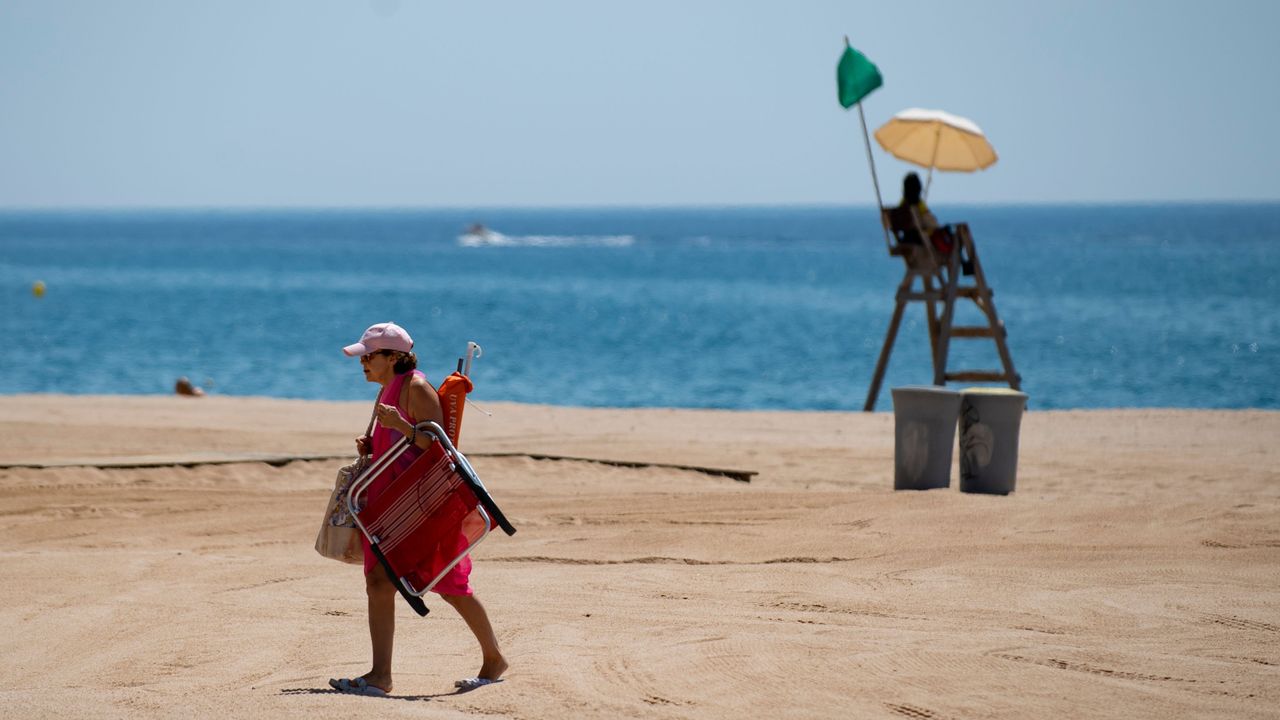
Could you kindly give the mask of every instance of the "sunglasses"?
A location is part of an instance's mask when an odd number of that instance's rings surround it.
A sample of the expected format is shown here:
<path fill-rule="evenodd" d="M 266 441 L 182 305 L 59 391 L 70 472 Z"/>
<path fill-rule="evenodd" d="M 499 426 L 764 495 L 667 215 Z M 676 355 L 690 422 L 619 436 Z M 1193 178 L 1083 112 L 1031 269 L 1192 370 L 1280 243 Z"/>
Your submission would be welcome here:
<path fill-rule="evenodd" d="M 360 358 L 361 362 L 369 362 L 375 357 L 380 355 L 387 356 L 393 355 L 395 351 L 389 350 L 379 350 L 363 355 Z"/>

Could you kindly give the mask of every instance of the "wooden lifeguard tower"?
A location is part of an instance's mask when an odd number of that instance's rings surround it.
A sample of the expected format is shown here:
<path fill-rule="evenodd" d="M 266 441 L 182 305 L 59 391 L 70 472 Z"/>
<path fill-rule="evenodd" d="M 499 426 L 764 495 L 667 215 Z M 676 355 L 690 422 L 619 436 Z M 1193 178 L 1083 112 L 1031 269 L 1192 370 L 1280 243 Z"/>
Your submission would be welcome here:
<path fill-rule="evenodd" d="M 911 208 L 882 208 L 881 219 L 893 242 L 889 244 L 889 255 L 901 257 L 907 269 L 897 290 L 895 308 L 877 364 L 863 411 L 873 411 L 897 334 L 908 303 L 921 301 L 925 306 L 932 358 L 934 385 L 943 386 L 949 381 L 976 382 L 1003 382 L 1018 391 L 1022 379 L 1015 369 L 1006 341 L 1006 330 L 996 311 L 992 290 L 987 281 L 967 223 L 952 225 L 949 232 L 953 247 L 945 253 L 935 247 L 931 237 L 922 231 L 919 219 Z M 989 339 L 994 341 L 1003 370 L 948 370 L 947 365 L 952 338 L 959 339 Z M 986 318 L 986 325 L 959 326 L 954 324 L 957 301 L 971 300 Z M 917 278 L 921 287 L 916 289 Z"/>

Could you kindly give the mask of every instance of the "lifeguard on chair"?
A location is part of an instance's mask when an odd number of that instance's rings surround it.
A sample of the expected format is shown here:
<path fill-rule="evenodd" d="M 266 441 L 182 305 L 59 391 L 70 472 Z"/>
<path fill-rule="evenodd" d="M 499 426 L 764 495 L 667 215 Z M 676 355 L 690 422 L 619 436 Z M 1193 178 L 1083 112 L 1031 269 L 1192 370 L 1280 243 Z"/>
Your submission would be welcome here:
<path fill-rule="evenodd" d="M 949 225 L 940 225 L 922 197 L 922 184 L 916 172 L 910 172 L 904 177 L 902 202 L 894 208 L 882 208 L 882 221 L 902 249 L 899 253 L 891 248 L 891 254 L 905 254 L 912 247 L 922 248 L 917 254 L 928 255 L 934 264 L 943 267 L 947 265 L 946 259 L 957 247 L 955 226 Z M 972 259 L 961 255 L 961 268 L 964 275 L 973 275 Z"/>

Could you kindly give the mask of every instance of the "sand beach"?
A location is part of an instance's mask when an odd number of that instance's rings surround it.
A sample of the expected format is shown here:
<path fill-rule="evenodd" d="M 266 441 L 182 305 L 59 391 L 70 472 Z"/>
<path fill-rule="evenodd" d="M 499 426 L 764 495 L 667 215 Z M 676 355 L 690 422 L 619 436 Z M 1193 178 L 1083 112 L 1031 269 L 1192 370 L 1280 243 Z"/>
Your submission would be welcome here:
<path fill-rule="evenodd" d="M 325 680 L 367 671 L 369 654 L 360 570 L 321 558 L 310 547 L 336 470 L 368 416 L 366 404 L 266 399 L 19 395 L 0 398 L 0 622 L 0 715 L 13 718 L 330 717 L 648 718 L 843 717 L 885 718 L 1184 717 L 1275 718 L 1280 700 L 1280 413 L 1264 411 L 1116 410 L 1029 412 L 1023 422 L 1018 491 L 1007 497 L 965 495 L 956 490 L 892 492 L 892 414 L 585 409 L 494 403 L 467 412 L 462 447 L 520 532 L 484 541 L 472 576 L 512 664 L 505 683 L 455 695 L 452 682 L 475 673 L 479 654 L 461 619 L 436 598 L 426 619 L 400 605 L 394 697 L 375 699 L 337 695 Z M 632 467 L 525 457 L 524 453 L 739 469 L 755 472 L 750 481 L 667 467 Z"/>

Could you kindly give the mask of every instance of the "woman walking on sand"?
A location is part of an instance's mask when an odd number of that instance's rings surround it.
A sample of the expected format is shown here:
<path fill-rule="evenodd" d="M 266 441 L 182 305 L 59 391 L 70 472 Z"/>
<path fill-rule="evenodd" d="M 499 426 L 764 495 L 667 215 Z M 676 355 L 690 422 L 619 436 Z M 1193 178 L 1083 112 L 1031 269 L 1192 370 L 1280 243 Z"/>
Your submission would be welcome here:
<path fill-rule="evenodd" d="M 402 436 L 411 438 L 411 447 L 368 488 L 367 497 L 374 498 L 395 475 L 409 466 L 433 441 L 428 437 L 416 436 L 415 425 L 422 421 L 444 422 L 439 396 L 418 367 L 411 336 L 401 326 L 388 322 L 370 326 L 358 342 L 342 349 L 346 356 L 359 358 L 366 380 L 381 385 L 376 414 L 376 424 L 371 436 L 356 438 L 357 451 L 375 461 Z M 374 556 L 366 539 L 362 537 L 369 624 L 373 658 L 372 669 L 361 677 L 329 680 L 330 685 L 341 692 L 384 697 L 393 690 L 392 663 L 397 588 Z M 476 637 L 482 652 L 482 664 L 477 676 L 455 682 L 460 689 L 471 689 L 497 681 L 508 666 L 484 608 L 469 585 L 471 559 L 467 555 L 432 589 L 459 613 Z"/>

